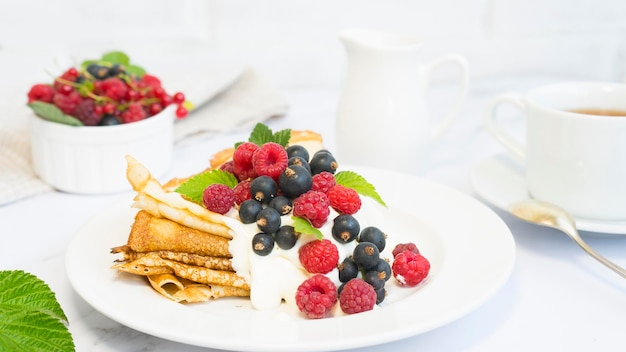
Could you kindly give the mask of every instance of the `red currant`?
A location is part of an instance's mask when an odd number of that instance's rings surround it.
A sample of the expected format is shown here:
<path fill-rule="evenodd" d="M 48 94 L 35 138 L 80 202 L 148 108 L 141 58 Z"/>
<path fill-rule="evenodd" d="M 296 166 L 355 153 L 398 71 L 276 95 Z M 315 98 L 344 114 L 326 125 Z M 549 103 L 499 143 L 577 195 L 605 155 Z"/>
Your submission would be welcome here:
<path fill-rule="evenodd" d="M 185 97 L 183 93 L 182 92 L 178 92 L 174 94 L 172 98 L 172 102 L 176 104 L 181 104 L 185 101 Z"/>
<path fill-rule="evenodd" d="M 69 85 L 62 85 L 61 88 L 61 92 L 66 95 L 67 95 L 73 91 L 73 87 Z"/>
<path fill-rule="evenodd" d="M 150 115 L 155 115 L 161 112 L 163 109 L 162 105 L 158 103 L 152 103 L 151 105 L 150 103 L 149 109 Z"/>
<path fill-rule="evenodd" d="M 106 103 L 103 107 L 103 113 L 110 115 L 114 113 L 116 109 L 116 106 L 112 103 Z"/>
<path fill-rule="evenodd" d="M 180 104 L 176 110 L 176 117 L 180 119 L 184 118 L 188 113 L 187 109 L 183 106 L 181 105 Z"/>

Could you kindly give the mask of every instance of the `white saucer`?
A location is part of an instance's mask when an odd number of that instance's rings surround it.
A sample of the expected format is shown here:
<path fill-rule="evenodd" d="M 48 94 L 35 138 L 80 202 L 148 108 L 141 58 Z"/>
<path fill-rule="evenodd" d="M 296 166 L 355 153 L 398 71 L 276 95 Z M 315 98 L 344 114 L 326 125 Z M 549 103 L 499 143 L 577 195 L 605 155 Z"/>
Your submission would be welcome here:
<path fill-rule="evenodd" d="M 514 202 L 531 198 L 526 185 L 524 177 L 524 167 L 504 154 L 500 154 L 491 157 L 477 164 L 472 170 L 470 176 L 472 185 L 477 195 L 487 202 L 503 210 L 507 210 L 507 207 Z M 579 230 L 602 234 L 626 235 L 626 221 L 611 221 L 597 220 L 575 217 L 576 225 Z"/>

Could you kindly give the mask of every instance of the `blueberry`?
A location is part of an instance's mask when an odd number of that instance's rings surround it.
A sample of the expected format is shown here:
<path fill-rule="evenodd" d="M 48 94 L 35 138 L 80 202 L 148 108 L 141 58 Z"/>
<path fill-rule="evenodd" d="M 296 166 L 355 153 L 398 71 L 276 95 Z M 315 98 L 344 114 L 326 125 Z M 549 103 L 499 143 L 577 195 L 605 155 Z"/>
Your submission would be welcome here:
<path fill-rule="evenodd" d="M 331 230 L 333 238 L 341 243 L 347 243 L 351 242 L 356 239 L 358 235 L 360 230 L 360 226 L 357 220 L 352 215 L 346 214 L 341 214 L 336 217 L 333 221 L 333 226 Z"/>
<path fill-rule="evenodd" d="M 292 205 L 292 201 L 284 196 L 276 196 L 270 201 L 269 206 L 275 209 L 282 215 L 286 215 L 290 213 L 292 209 L 293 203 Z"/>
<path fill-rule="evenodd" d="M 363 280 L 369 284 L 375 289 L 373 290 L 377 290 L 384 287 L 385 283 L 385 279 L 380 277 L 378 272 L 370 270 L 371 271 L 367 271 L 363 277 Z"/>
<path fill-rule="evenodd" d="M 355 248 L 353 252 L 353 257 L 356 263 L 365 270 L 369 270 L 378 264 L 379 258 L 379 251 L 375 244 L 368 242 L 360 242 Z"/>
<path fill-rule="evenodd" d="M 312 185 L 312 176 L 304 167 L 297 165 L 293 165 L 287 167 L 281 174 L 279 178 L 279 186 L 284 196 L 293 199 L 310 190 Z"/>
<path fill-rule="evenodd" d="M 308 150 L 304 147 L 300 145 L 292 145 L 286 148 L 286 150 L 288 155 L 288 159 L 296 156 L 301 157 L 307 162 L 309 161 L 309 155 Z"/>
<path fill-rule="evenodd" d="M 288 159 L 288 166 L 294 165 L 298 165 L 304 167 L 310 173 L 311 173 L 311 169 L 308 161 L 307 161 L 302 157 L 298 156 L 294 156 Z"/>
<path fill-rule="evenodd" d="M 356 278 L 359 272 L 358 266 L 354 260 L 350 257 L 346 257 L 338 266 L 338 274 L 340 282 L 346 282 L 351 279 Z"/>
<path fill-rule="evenodd" d="M 386 239 L 387 235 L 382 231 L 378 227 L 370 226 L 363 229 L 360 234 L 358 238 L 358 242 L 370 242 L 375 244 L 380 252 L 382 252 L 386 245 Z"/>
<path fill-rule="evenodd" d="M 281 215 L 275 208 L 268 207 L 261 210 L 257 215 L 256 219 L 256 223 L 259 229 L 263 232 L 270 234 L 275 233 L 280 228 L 281 224 Z"/>
<path fill-rule="evenodd" d="M 274 241 L 271 235 L 264 233 L 257 233 L 252 240 L 252 247 L 254 252 L 259 255 L 264 256 L 270 254 L 273 249 L 274 245 Z"/>
<path fill-rule="evenodd" d="M 249 199 L 241 203 L 239 210 L 239 216 L 241 220 L 244 224 L 248 224 L 256 222 L 256 218 L 259 213 L 262 209 L 262 204 L 254 199 Z"/>
<path fill-rule="evenodd" d="M 298 239 L 300 234 L 296 232 L 293 226 L 285 225 L 280 227 L 278 231 L 274 235 L 274 239 L 276 244 L 282 249 L 288 250 L 294 247 Z"/>
<path fill-rule="evenodd" d="M 322 150 L 314 154 L 309 164 L 311 169 L 311 173 L 314 175 L 324 171 L 327 171 L 333 174 L 335 173 L 338 167 L 338 163 L 330 151 Z"/>
<path fill-rule="evenodd" d="M 117 125 L 121 124 L 120 120 L 116 117 L 113 115 L 104 115 L 101 119 L 98 125 L 101 126 L 110 126 Z"/>
<path fill-rule="evenodd" d="M 250 187 L 251 197 L 264 204 L 268 204 L 277 194 L 278 190 L 278 186 L 272 177 L 264 175 L 256 178 L 251 182 Z"/>
<path fill-rule="evenodd" d="M 371 268 L 370 270 L 379 272 L 378 273 L 379 277 L 383 278 L 385 281 L 389 280 L 392 276 L 392 272 L 391 267 L 388 261 L 383 258 L 379 258 L 379 260 L 375 267 Z"/>

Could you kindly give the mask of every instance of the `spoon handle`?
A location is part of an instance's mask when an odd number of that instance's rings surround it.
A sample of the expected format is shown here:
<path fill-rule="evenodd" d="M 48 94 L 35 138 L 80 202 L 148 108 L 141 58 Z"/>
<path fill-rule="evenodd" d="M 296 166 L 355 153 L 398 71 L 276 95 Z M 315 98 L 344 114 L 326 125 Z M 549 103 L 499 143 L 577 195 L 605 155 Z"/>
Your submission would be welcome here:
<path fill-rule="evenodd" d="M 598 253 L 585 242 L 580 236 L 576 234 L 571 236 L 578 245 L 590 255 L 597 260 L 621 276 L 626 279 L 626 270 L 617 265 L 611 261 L 607 259 Z"/>

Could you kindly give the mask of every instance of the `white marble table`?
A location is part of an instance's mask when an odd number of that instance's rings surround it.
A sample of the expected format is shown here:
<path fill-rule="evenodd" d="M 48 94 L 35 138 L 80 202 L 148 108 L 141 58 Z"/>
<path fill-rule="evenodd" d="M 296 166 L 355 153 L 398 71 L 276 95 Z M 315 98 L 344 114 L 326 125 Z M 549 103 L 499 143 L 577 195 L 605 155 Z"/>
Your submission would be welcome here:
<path fill-rule="evenodd" d="M 516 242 L 517 254 L 513 273 L 502 289 L 474 311 L 452 323 L 420 335 L 387 344 L 359 349 L 366 351 L 625 351 L 626 345 L 623 332 L 626 325 L 626 282 L 588 256 L 566 237 L 557 232 L 524 223 L 494 208 L 509 226 Z M 110 204 L 132 199 L 131 192 L 101 196 L 83 196 L 53 192 L 36 196 L 0 207 L 0 232 L 3 242 L 0 248 L 0 269 L 24 269 L 44 279 L 56 294 L 69 319 L 69 326 L 78 351 L 207 351 L 202 348 L 169 341 L 133 330 L 109 319 L 89 306 L 72 288 L 65 273 L 64 256 L 66 247 L 80 226 Z M 432 153 L 430 165 L 420 176 L 442 183 L 463 192 L 474 195 L 468 175 L 476 163 L 503 150 L 482 129 L 482 109 L 488 97 L 507 89 L 524 89 L 548 79 L 503 79 L 474 83 L 459 120 Z M 334 134 L 331 128 L 339 92 L 332 90 L 295 90 L 284 92 L 290 103 L 289 116 L 268 122 L 272 128 L 314 129 L 324 134 L 328 146 L 332 149 Z M 166 177 L 185 175 L 202 169 L 212 153 L 246 136 L 248 130 L 203 140 L 194 144 L 176 146 L 174 164 Z M 626 236 L 601 237 L 586 234 L 586 238 L 593 247 L 620 265 L 626 266 Z M 446 89 L 432 93 L 437 99 Z"/>

